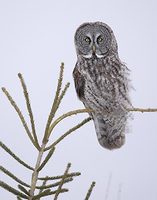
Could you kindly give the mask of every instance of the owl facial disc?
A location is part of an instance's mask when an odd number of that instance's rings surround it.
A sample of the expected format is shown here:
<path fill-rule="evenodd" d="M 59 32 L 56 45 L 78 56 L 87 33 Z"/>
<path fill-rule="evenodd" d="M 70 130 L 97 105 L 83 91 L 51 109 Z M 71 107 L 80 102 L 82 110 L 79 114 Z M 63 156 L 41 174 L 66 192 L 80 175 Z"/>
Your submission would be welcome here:
<path fill-rule="evenodd" d="M 78 55 L 85 58 L 92 58 L 94 57 L 99 58 L 103 58 L 107 56 L 110 52 L 117 52 L 117 45 L 116 40 L 114 36 L 113 32 L 109 26 L 103 23 L 97 22 L 95 23 L 85 23 L 80 26 L 76 31 L 75 36 L 75 44 L 77 52 Z"/>

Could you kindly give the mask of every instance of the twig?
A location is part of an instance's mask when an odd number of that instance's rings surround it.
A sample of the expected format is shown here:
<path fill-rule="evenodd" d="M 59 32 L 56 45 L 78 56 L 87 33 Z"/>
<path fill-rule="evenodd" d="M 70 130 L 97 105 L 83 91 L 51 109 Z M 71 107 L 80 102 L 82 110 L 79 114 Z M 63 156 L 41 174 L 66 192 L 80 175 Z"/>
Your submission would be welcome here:
<path fill-rule="evenodd" d="M 59 143 L 66 137 L 73 132 L 78 129 L 85 124 L 91 120 L 91 118 L 89 117 L 87 118 L 80 123 L 75 126 L 74 127 L 70 129 L 60 137 L 54 142 L 49 146 L 45 148 L 45 152 L 46 151 L 53 147 L 54 146 L 55 146 Z"/>
<path fill-rule="evenodd" d="M 1 187 L 14 194 L 25 199 L 28 199 L 28 196 L 25 195 L 14 188 L 5 183 L 6 182 L 0 181 L 0 187 Z"/>
<path fill-rule="evenodd" d="M 94 182 L 93 181 L 89 189 L 85 198 L 85 200 L 89 200 L 90 197 L 94 187 L 96 183 Z"/>
<path fill-rule="evenodd" d="M 18 185 L 18 188 L 27 195 L 29 196 L 29 192 L 21 185 Z"/>
<path fill-rule="evenodd" d="M 64 63 L 62 63 L 60 67 L 60 73 L 59 75 L 57 88 L 54 100 L 51 108 L 50 113 L 48 117 L 47 123 L 46 125 L 44 137 L 43 139 L 44 143 L 46 143 L 48 138 L 47 136 L 49 128 L 50 125 L 55 114 L 56 110 L 56 106 L 58 99 L 61 89 L 63 77 L 64 65 Z"/>
<path fill-rule="evenodd" d="M 63 178 L 63 175 L 59 175 L 61 176 L 55 176 L 51 177 L 45 176 L 47 177 L 41 177 L 37 179 L 41 180 L 54 180 Z M 67 174 L 66 178 L 67 176 L 67 178 L 70 177 L 76 176 L 80 176 L 82 174 L 79 172 L 75 172 Z"/>
<path fill-rule="evenodd" d="M 39 168 L 38 167 L 38 171 L 42 170 L 42 169 L 46 164 L 49 160 L 53 154 L 55 150 L 55 147 L 52 147 L 47 155 L 44 160 L 41 164 Z"/>
<path fill-rule="evenodd" d="M 38 154 L 36 165 L 34 171 L 32 175 L 31 186 L 30 191 L 30 195 L 29 200 L 32 200 L 34 195 L 34 190 L 35 192 L 36 185 L 38 178 L 39 171 L 38 170 L 41 164 L 42 157 L 44 152 L 45 146 L 46 144 L 43 143 L 40 150 Z"/>
<path fill-rule="evenodd" d="M 21 200 L 23 199 L 18 196 L 17 197 L 17 200 Z"/>
<path fill-rule="evenodd" d="M 58 123 L 64 119 L 73 115 L 75 115 L 81 113 L 85 113 L 89 112 L 89 109 L 78 109 L 76 110 L 70 111 L 62 115 L 51 124 L 48 131 L 48 135 L 50 135 L 53 129 Z"/>
<path fill-rule="evenodd" d="M 25 97 L 27 108 L 29 115 L 32 129 L 32 133 L 34 137 L 35 143 L 36 141 L 36 147 L 37 145 L 38 149 L 40 149 L 39 142 L 38 144 L 38 139 L 36 133 L 34 119 L 32 110 L 30 102 L 29 96 L 26 85 L 23 78 L 21 73 L 19 73 L 18 76 L 21 82 L 22 88 L 23 88 L 23 92 Z"/>
<path fill-rule="evenodd" d="M 36 144 L 32 136 L 27 124 L 23 115 L 19 108 L 13 99 L 10 95 L 8 91 L 3 87 L 2 90 L 7 97 L 9 101 L 16 111 L 24 127 L 29 138 L 35 147 L 38 148 L 36 145 Z"/>
<path fill-rule="evenodd" d="M 10 155 L 18 162 L 27 168 L 31 170 L 34 170 L 34 168 L 33 168 L 23 161 L 10 150 L 5 144 L 0 141 L 0 147 L 1 147 Z"/>
<path fill-rule="evenodd" d="M 127 109 L 128 111 L 135 112 L 143 112 L 141 113 L 146 112 L 157 112 L 157 108 L 132 108 L 130 109 L 131 108 Z"/>
<path fill-rule="evenodd" d="M 38 186 L 35 187 L 38 189 L 46 189 L 58 186 L 59 185 L 60 185 L 62 180 L 57 182 L 56 182 L 52 184 L 46 185 L 42 186 L 44 185 Z M 64 183 L 67 183 L 73 181 L 73 178 L 66 178 L 64 181 Z"/>
<path fill-rule="evenodd" d="M 2 166 L 0 166 L 0 171 L 1 171 L 10 177 L 14 180 L 22 185 L 23 185 L 27 187 L 31 187 L 30 186 L 18 178 L 13 174 Z"/>
<path fill-rule="evenodd" d="M 52 191 L 49 189 L 48 189 L 44 191 L 39 194 L 34 196 L 32 199 L 33 200 L 37 199 L 35 200 L 37 200 L 44 196 L 50 195 L 48 194 Z"/>
<path fill-rule="evenodd" d="M 71 163 L 68 163 L 68 164 L 65 171 L 59 186 L 54 198 L 54 200 L 57 200 L 60 193 L 62 189 L 62 187 L 64 183 L 69 170 L 71 166 Z"/>
<path fill-rule="evenodd" d="M 37 195 L 36 195 L 31 199 L 34 200 L 42 198 L 40 197 L 51 195 L 56 194 L 57 190 L 54 191 L 46 190 L 41 193 Z M 60 193 L 68 192 L 68 189 L 63 189 L 65 188 L 61 189 Z"/>
<path fill-rule="evenodd" d="M 42 184 L 41 189 L 40 189 L 38 194 L 41 194 L 43 192 L 44 188 L 42 187 L 46 186 L 46 184 L 48 180 L 43 180 Z M 39 198 L 39 200 L 40 200 L 40 199 Z"/>
<path fill-rule="evenodd" d="M 59 97 L 58 95 L 58 101 L 56 103 L 56 110 L 57 110 L 66 92 L 70 85 L 69 81 L 65 86 L 60 95 Z"/>

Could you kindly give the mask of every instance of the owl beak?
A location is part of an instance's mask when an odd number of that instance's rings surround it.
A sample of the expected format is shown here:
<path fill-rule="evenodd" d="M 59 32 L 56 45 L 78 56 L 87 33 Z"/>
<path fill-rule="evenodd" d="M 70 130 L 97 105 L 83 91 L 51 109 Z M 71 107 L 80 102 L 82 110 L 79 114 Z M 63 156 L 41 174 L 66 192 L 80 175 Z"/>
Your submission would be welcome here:
<path fill-rule="evenodd" d="M 92 53 L 94 56 L 96 52 L 96 48 L 94 44 L 92 47 Z"/>

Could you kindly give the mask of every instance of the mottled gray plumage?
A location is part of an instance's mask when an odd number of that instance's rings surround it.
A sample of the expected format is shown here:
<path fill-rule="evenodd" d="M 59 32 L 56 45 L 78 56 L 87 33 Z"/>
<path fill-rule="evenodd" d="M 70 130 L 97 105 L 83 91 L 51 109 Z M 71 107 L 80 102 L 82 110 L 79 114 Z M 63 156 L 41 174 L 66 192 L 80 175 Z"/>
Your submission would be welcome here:
<path fill-rule="evenodd" d="M 75 43 L 77 55 L 77 62 L 73 72 L 74 81 L 77 94 L 80 100 L 84 103 L 85 107 L 94 110 L 90 115 L 94 121 L 96 131 L 99 143 L 104 147 L 108 149 L 112 149 L 119 148 L 123 145 L 125 141 L 125 137 L 126 127 L 128 116 L 128 112 L 126 108 L 131 106 L 128 93 L 129 91 L 129 78 L 128 80 L 129 71 L 127 67 L 120 61 L 118 54 L 118 49 L 116 40 L 112 30 L 107 24 L 99 22 L 93 23 L 85 23 L 80 26 L 76 31 L 75 36 Z"/>

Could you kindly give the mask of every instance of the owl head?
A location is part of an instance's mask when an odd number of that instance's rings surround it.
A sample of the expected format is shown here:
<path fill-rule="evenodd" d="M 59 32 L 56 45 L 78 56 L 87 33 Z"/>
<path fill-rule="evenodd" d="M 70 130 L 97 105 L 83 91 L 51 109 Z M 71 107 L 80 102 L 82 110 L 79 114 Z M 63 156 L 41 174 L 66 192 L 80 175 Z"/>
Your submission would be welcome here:
<path fill-rule="evenodd" d="M 91 58 L 94 56 L 101 58 L 105 57 L 110 54 L 115 53 L 117 53 L 117 43 L 114 35 L 112 30 L 107 24 L 100 22 L 95 22 L 93 23 L 84 23 L 80 26 L 78 28 L 76 31 L 74 39 L 77 53 L 77 55 L 86 58 Z"/>

